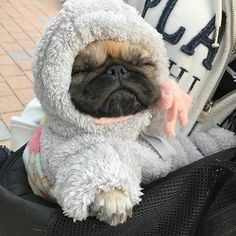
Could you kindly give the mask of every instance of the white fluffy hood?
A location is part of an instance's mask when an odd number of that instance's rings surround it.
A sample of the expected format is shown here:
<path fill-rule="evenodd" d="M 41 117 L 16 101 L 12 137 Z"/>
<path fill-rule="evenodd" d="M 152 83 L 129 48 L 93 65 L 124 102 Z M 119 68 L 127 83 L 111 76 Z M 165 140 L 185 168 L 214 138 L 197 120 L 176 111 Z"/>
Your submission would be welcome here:
<path fill-rule="evenodd" d="M 58 132 L 60 132 L 60 127 L 65 126 L 72 131 L 75 127 L 90 130 L 97 128 L 92 117 L 79 113 L 75 108 L 71 101 L 69 91 L 72 67 L 75 56 L 90 43 L 96 40 L 110 40 L 123 41 L 128 40 L 134 44 L 141 44 L 152 52 L 154 60 L 156 61 L 158 68 L 159 79 L 164 79 L 168 78 L 168 63 L 167 56 L 162 37 L 152 26 L 145 22 L 135 9 L 125 3 L 121 0 L 69 0 L 64 3 L 63 8 L 47 27 L 39 43 L 33 58 L 34 87 L 37 98 L 39 99 L 48 118 L 49 122 L 57 127 Z M 151 117 L 146 115 L 146 123 Z"/>

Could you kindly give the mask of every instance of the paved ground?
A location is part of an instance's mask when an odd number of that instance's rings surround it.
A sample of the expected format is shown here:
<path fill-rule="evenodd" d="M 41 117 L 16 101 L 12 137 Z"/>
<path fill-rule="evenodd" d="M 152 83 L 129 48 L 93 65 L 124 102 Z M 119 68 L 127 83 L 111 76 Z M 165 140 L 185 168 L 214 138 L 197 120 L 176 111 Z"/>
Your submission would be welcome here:
<path fill-rule="evenodd" d="M 10 132 L 9 128 L 10 124 L 10 117 L 14 115 L 19 115 L 24 108 L 24 107 L 34 96 L 32 85 L 33 78 L 31 70 L 31 57 L 36 43 L 40 36 L 43 29 L 51 17 L 55 15 L 61 7 L 59 0 L 0 0 L 0 145 L 4 145 L 9 146 Z"/>

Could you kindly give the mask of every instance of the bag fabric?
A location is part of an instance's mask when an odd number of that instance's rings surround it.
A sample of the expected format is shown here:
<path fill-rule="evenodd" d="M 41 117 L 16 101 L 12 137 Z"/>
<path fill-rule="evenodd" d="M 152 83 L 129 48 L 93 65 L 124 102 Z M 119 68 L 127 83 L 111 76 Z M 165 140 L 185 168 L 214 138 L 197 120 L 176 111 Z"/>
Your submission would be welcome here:
<path fill-rule="evenodd" d="M 181 87 L 193 97 L 193 104 L 188 125 L 184 130 L 187 134 L 191 131 L 206 103 L 210 100 L 214 93 L 230 60 L 235 52 L 236 38 L 236 4 L 235 0 L 224 1 L 220 0 L 212 0 L 208 1 L 202 0 L 180 0 L 182 1 L 174 0 L 163 1 L 159 0 L 127 0 L 126 2 L 136 8 L 148 23 L 150 23 L 158 32 L 162 34 L 164 39 L 170 61 L 170 75 L 178 81 Z M 219 41 L 219 48 L 213 47 L 216 29 L 220 25 L 218 43 Z M 236 103 L 236 99 L 233 101 Z"/>
<path fill-rule="evenodd" d="M 236 133 L 236 81 L 235 77 L 236 73 L 236 56 L 229 64 L 224 74 L 214 95 L 211 102 L 210 107 L 207 108 L 208 112 L 203 112 L 201 118 L 200 122 L 195 126 L 194 133 L 201 131 L 206 131 L 213 127 L 222 127 L 226 129 L 230 130 Z"/>
<path fill-rule="evenodd" d="M 65 217 L 59 206 L 43 199 L 33 194 L 28 184 L 27 178 L 22 159 L 22 155 L 25 145 L 21 149 L 11 155 L 6 160 L 1 154 L 0 159 L 4 158 L 5 160 L 0 167 L 0 232 L 7 236 L 37 236 L 44 235 L 48 236 L 101 235 L 133 235 L 138 236 L 155 235 L 166 236 L 173 235 L 177 236 L 190 235 L 208 236 L 229 235 L 236 235 L 236 182 L 236 148 L 232 149 L 210 156 L 176 171 L 166 177 L 152 183 L 143 187 L 144 196 L 140 205 L 134 208 L 134 212 L 133 217 L 124 224 L 115 227 L 111 227 L 93 218 L 88 218 L 86 221 L 74 223 L 72 219 Z"/>

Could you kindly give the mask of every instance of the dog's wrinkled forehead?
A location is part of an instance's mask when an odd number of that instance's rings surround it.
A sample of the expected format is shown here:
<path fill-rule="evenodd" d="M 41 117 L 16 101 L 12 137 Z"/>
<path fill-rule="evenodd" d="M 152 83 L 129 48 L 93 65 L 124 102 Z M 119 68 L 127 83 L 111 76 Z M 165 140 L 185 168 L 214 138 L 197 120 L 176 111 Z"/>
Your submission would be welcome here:
<path fill-rule="evenodd" d="M 75 59 L 74 64 L 77 66 L 94 69 L 98 67 L 103 64 L 107 60 L 112 60 L 118 63 L 122 60 L 124 62 L 137 66 L 140 64 L 151 64 L 155 67 L 155 63 L 153 58 L 151 52 L 141 45 L 134 45 L 127 41 L 120 42 L 116 41 L 108 40 L 102 40 L 100 41 L 95 41 L 91 43 L 83 50 L 79 53 Z"/>

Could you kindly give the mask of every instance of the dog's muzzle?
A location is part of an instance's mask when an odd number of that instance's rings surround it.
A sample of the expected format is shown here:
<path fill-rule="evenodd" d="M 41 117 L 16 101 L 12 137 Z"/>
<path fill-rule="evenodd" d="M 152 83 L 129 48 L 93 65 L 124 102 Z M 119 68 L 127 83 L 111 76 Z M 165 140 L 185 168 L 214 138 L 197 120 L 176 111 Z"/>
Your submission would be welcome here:
<path fill-rule="evenodd" d="M 143 75 L 134 71 L 129 71 L 124 67 L 120 65 L 111 65 L 102 75 L 95 78 L 88 82 L 83 82 L 76 88 L 71 89 L 71 94 L 72 100 L 77 109 L 85 113 L 99 118 L 102 117 L 114 117 L 135 114 L 147 108 L 158 99 L 160 93 L 159 90 L 159 86 L 154 86 L 154 84 Z"/>

